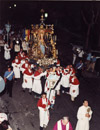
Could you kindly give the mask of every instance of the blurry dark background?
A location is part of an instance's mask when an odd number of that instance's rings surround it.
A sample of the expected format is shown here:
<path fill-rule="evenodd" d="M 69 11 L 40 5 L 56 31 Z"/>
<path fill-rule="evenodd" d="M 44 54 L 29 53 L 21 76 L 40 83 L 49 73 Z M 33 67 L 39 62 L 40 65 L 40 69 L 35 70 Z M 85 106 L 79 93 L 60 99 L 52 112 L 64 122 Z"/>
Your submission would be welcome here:
<path fill-rule="evenodd" d="M 12 28 L 18 29 L 25 28 L 30 28 L 31 26 L 31 24 L 39 24 L 40 22 L 40 18 L 41 14 L 40 10 L 43 9 L 44 9 L 47 14 L 48 12 L 48 16 L 45 21 L 46 24 L 54 24 L 55 32 L 56 35 L 57 33 L 57 49 L 58 47 L 60 57 L 64 57 L 62 58 L 69 57 L 70 55 L 70 59 L 72 58 L 72 54 L 70 54 L 70 49 L 71 51 L 72 47 L 70 44 L 71 43 L 83 46 L 85 49 L 100 50 L 100 2 L 96 2 L 94 1 L 90 2 L 72 1 L 68 2 L 70 1 L 0 1 L 0 25 L 3 26 L 9 21 L 12 26 Z M 14 4 L 16 4 L 16 7 L 14 7 Z M 88 39 L 88 43 L 87 45 L 87 41 Z"/>

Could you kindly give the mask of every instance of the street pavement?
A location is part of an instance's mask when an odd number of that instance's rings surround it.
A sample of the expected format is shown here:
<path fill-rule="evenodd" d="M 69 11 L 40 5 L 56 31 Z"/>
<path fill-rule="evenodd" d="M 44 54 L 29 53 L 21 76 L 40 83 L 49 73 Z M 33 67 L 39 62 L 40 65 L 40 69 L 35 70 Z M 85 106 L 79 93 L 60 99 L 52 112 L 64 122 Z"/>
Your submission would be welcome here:
<path fill-rule="evenodd" d="M 100 124 L 99 126 L 100 116 L 100 77 L 97 77 L 95 73 L 88 72 L 84 72 L 82 78 L 80 78 L 80 85 L 79 90 L 80 88 L 80 93 L 78 97 L 77 97 L 73 103 L 71 100 L 70 95 L 66 94 L 67 93 L 61 94 L 62 95 L 56 97 L 56 102 L 54 108 L 55 109 L 50 109 L 50 120 L 48 126 L 45 130 L 53 130 L 53 128 L 56 122 L 64 116 L 69 116 L 70 120 L 71 123 L 74 130 L 77 122 L 77 111 L 78 109 L 82 104 L 85 99 L 89 101 L 89 106 L 90 104 L 92 111 L 93 109 L 93 116 L 90 122 L 90 130 L 100 130 Z M 13 97 L 11 98 L 5 93 L 3 93 L 0 97 L 0 112 L 6 112 L 9 118 L 9 121 L 13 130 L 39 130 L 39 112 L 37 107 L 37 103 L 39 99 L 36 98 L 35 99 L 33 93 L 31 96 L 28 91 L 28 90 L 24 92 L 22 90 L 22 76 L 21 79 L 18 79 L 17 82 L 14 82 L 13 87 Z M 4 73 L 7 68 L 7 66 L 3 57 L 3 52 L 0 52 L 0 76 L 2 76 L 3 78 Z"/>

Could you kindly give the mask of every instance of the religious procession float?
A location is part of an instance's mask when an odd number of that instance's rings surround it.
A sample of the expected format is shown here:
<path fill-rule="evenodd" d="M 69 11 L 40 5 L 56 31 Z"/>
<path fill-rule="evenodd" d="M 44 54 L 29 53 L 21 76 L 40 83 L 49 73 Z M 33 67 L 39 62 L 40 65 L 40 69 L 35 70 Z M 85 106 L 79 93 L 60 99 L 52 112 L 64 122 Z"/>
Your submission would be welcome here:
<path fill-rule="evenodd" d="M 57 62 L 58 54 L 58 50 L 56 48 L 56 43 L 57 37 L 54 33 L 54 27 L 53 23 L 52 25 L 46 25 L 44 22 L 45 18 L 44 20 L 44 16 L 42 13 L 41 17 L 40 22 L 41 20 L 40 24 L 33 25 L 33 23 L 31 26 L 31 30 L 29 31 L 27 30 L 26 36 L 25 40 L 29 42 L 28 56 L 31 61 L 33 61 L 31 60 L 38 62 L 36 63 L 40 65 L 41 66 L 48 66 Z M 30 33 L 30 37 L 29 35 Z"/>

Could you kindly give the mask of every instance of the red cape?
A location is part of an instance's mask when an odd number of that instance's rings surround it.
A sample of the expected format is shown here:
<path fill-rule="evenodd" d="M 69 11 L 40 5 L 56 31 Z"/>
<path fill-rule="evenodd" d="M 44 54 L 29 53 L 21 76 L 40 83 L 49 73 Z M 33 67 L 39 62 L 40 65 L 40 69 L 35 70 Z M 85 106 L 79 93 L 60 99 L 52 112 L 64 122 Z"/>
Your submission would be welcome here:
<path fill-rule="evenodd" d="M 42 104 L 42 98 L 40 99 L 39 100 L 37 104 L 38 107 L 46 108 L 46 105 L 44 104 Z M 50 101 L 48 99 L 48 105 L 50 105 Z M 47 103 L 47 99 L 46 97 L 46 101 Z"/>
<path fill-rule="evenodd" d="M 29 71 L 30 70 L 26 69 L 23 74 L 29 75 L 29 76 L 33 75 L 33 71 L 29 72 Z"/>
<path fill-rule="evenodd" d="M 11 62 L 14 63 L 19 64 L 20 64 L 20 61 L 19 58 L 17 63 L 15 61 L 15 59 Z"/>

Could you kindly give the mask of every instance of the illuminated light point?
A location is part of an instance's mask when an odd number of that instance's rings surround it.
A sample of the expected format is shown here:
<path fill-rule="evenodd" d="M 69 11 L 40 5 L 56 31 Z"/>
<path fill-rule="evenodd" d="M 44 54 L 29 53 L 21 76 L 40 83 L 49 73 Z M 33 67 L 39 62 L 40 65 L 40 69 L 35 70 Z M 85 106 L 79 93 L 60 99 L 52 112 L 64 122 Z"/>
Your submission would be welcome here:
<path fill-rule="evenodd" d="M 11 5 L 9 8 L 11 9 Z"/>
<path fill-rule="evenodd" d="M 45 17 L 47 18 L 48 17 L 48 13 L 45 13 Z"/>
<path fill-rule="evenodd" d="M 16 7 L 16 4 L 14 4 L 14 7 Z"/>

